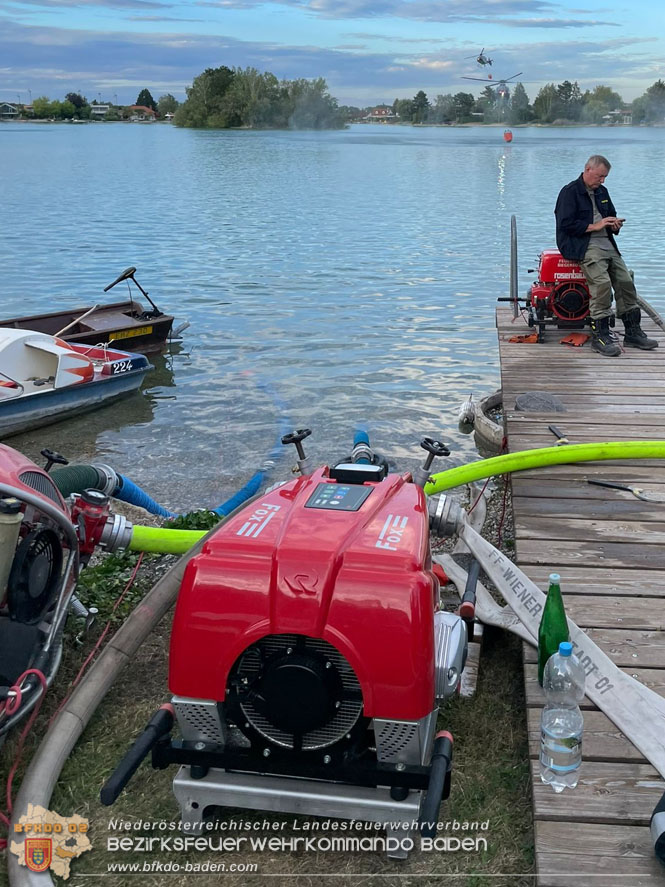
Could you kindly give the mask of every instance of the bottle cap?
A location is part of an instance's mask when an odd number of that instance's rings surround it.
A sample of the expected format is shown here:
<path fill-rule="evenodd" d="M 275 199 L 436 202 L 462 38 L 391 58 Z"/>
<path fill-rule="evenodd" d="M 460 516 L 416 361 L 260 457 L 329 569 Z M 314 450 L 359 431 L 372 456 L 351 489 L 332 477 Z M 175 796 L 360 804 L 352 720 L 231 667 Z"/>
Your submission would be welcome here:
<path fill-rule="evenodd" d="M 21 503 L 16 497 L 6 497 L 0 499 L 0 513 L 11 515 L 17 514 L 21 509 Z"/>
<path fill-rule="evenodd" d="M 560 656 L 566 657 L 570 657 L 572 654 L 572 644 L 569 642 L 560 642 L 559 647 L 559 651 Z"/>
<path fill-rule="evenodd" d="M 551 573 L 549 576 L 549 580 L 550 584 L 559 584 L 560 582 L 560 574 L 556 573 Z"/>

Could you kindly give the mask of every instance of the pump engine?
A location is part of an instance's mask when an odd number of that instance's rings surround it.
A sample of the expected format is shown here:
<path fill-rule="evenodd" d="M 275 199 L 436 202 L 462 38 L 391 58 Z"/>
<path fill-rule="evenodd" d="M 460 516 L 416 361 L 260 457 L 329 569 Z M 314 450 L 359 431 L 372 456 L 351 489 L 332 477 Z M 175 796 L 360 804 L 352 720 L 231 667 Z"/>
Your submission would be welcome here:
<path fill-rule="evenodd" d="M 589 291 L 585 276 L 579 264 L 563 258 L 557 249 L 545 249 L 539 257 L 538 279 L 527 293 L 527 305 L 529 326 L 538 328 L 538 339 L 542 342 L 545 326 L 552 325 L 566 329 L 583 328 L 589 315 Z"/>
<path fill-rule="evenodd" d="M 386 474 L 386 465 L 345 463 L 323 467 L 273 488 L 228 518 L 186 567 L 177 603 L 170 645 L 169 684 L 173 696 L 166 715 L 163 708 L 102 790 L 102 802 L 112 804 L 149 747 L 156 767 L 181 764 L 173 783 L 183 820 L 195 829 L 212 808 L 229 806 L 376 821 L 385 825 L 396 842 L 391 855 L 406 856 L 403 841 L 420 820 L 423 830 L 435 829 L 440 802 L 449 793 L 453 737 L 437 730 L 438 706 L 458 690 L 467 650 L 467 628 L 459 616 L 439 608 L 439 585 L 430 554 L 428 505 L 436 511 L 437 500 L 427 502 L 423 491 L 433 456 L 449 453 L 439 442 L 424 439 L 429 459 L 413 474 Z M 176 740 L 168 735 L 174 717 L 181 736 Z M 306 464 L 299 437 L 288 441 L 297 443 L 301 466 Z"/>

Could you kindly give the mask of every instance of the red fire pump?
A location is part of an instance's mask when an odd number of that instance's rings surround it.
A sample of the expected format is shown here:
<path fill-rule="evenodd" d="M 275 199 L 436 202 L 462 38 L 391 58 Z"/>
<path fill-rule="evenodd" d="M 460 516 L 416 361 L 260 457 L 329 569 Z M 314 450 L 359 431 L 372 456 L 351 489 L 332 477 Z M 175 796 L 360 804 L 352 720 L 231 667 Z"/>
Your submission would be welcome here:
<path fill-rule="evenodd" d="M 171 638 L 169 678 L 172 704 L 162 707 L 102 790 L 102 802 L 111 805 L 150 748 L 154 767 L 181 764 L 173 785 L 183 819 L 192 828 L 200 827 L 207 809 L 226 806 L 375 821 L 384 824 L 392 838 L 391 856 L 406 856 L 411 829 L 435 830 L 440 802 L 449 793 L 453 737 L 437 731 L 438 705 L 458 690 L 467 650 L 467 628 L 459 616 L 439 608 L 439 582 L 433 571 L 429 544 L 430 518 L 437 523 L 437 497 L 427 501 L 423 491 L 434 455 L 449 455 L 444 445 L 427 438 L 422 443 L 429 457 L 414 474 L 386 474 L 386 464 L 343 463 L 309 472 L 300 441 L 310 432 L 306 429 L 286 437 L 299 448 L 301 477 L 276 486 L 232 515 L 187 565 L 178 599 Z M 175 717 L 181 739 L 168 736 Z"/>
<path fill-rule="evenodd" d="M 47 685 L 51 683 L 60 663 L 64 625 L 70 608 L 79 616 L 89 617 L 89 613 L 74 595 L 80 564 L 85 563 L 100 540 L 104 530 L 114 526 L 114 518 L 109 516 L 108 497 L 95 490 L 87 490 L 74 498 L 71 510 L 47 471 L 54 462 L 67 463 L 62 457 L 48 450 L 41 451 L 47 460 L 46 471 L 7 445 L 0 445 L 0 742 L 7 731 L 31 710 L 40 698 L 43 678 Z"/>
<path fill-rule="evenodd" d="M 557 249 L 546 249 L 540 256 L 538 271 L 538 279 L 527 293 L 528 322 L 530 327 L 538 327 L 538 341 L 542 341 L 546 325 L 553 325 L 565 329 L 583 328 L 589 313 L 589 291 L 583 271 L 577 263 L 563 258 Z M 535 269 L 529 269 L 530 274 Z"/>

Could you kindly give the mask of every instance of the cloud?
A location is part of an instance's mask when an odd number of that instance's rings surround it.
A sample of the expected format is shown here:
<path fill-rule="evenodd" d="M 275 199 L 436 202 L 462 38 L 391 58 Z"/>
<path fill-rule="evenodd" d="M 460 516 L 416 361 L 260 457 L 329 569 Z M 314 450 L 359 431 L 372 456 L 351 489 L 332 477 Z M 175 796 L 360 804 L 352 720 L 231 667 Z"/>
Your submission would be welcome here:
<path fill-rule="evenodd" d="M 503 19 L 495 23 L 505 26 L 520 28 L 533 28 L 556 29 L 563 28 L 598 27 L 620 27 L 621 25 L 617 22 L 591 20 L 565 19 L 530 18 L 532 19 Z"/>
<path fill-rule="evenodd" d="M 89 7 L 99 7 L 119 9 L 129 8 L 144 9 L 170 8 L 172 4 L 168 3 L 159 2 L 159 0 L 15 0 L 15 6 L 26 6 L 52 8 L 64 8 L 62 9 Z"/>
<path fill-rule="evenodd" d="M 438 94 L 468 91 L 480 92 L 483 84 L 461 80 L 462 75 L 474 72 L 460 57 L 469 54 L 467 47 L 453 52 L 409 53 L 402 44 L 397 52 L 281 45 L 275 43 L 237 40 L 226 35 L 108 32 L 26 25 L 6 19 L 0 21 L 0 95 L 23 92 L 30 86 L 33 96 L 44 94 L 57 99 L 72 90 L 94 95 L 101 90 L 105 99 L 117 92 L 121 102 L 134 100 L 137 91 L 145 86 L 155 93 L 168 92 L 183 99 L 185 87 L 208 66 L 251 67 L 274 73 L 280 79 L 325 77 L 332 94 L 343 103 L 373 104 L 414 95 L 422 88 L 431 98 Z M 525 72 L 521 77 L 531 101 L 544 83 L 578 79 L 582 90 L 603 82 L 626 97 L 624 87 L 629 86 L 639 95 L 660 76 L 652 54 L 643 53 L 642 48 L 654 38 L 633 38 L 622 36 L 610 41 L 531 41 L 510 47 L 493 47 L 492 53 L 518 60 L 513 68 L 502 68 L 499 73 Z"/>

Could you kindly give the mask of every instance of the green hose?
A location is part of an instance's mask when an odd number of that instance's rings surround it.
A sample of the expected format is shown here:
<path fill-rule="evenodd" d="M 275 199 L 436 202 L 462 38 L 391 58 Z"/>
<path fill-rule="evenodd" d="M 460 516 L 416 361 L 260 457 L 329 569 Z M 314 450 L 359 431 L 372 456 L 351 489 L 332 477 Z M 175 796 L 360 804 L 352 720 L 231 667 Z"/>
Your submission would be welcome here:
<path fill-rule="evenodd" d="M 478 480 L 493 476 L 558 464 L 570 464 L 578 462 L 618 459 L 665 459 L 665 440 L 595 443 L 559 446 L 522 451 L 478 461 L 435 474 L 425 488 L 425 494 L 430 495 Z M 206 535 L 206 531 L 163 529 L 134 525 L 129 550 L 180 555 L 188 551 L 201 538 Z"/>
<path fill-rule="evenodd" d="M 665 441 L 621 441 L 619 442 L 593 443 L 548 447 L 511 453 L 471 463 L 432 475 L 432 482 L 427 484 L 424 489 L 426 494 L 430 495 L 481 479 L 513 472 L 532 469 L 550 465 L 602 460 L 621 459 L 665 459 Z"/>
<path fill-rule="evenodd" d="M 167 554 L 182 555 L 195 545 L 197 541 L 210 531 L 185 530 L 167 529 L 133 525 L 132 536 L 129 546 L 129 550 Z"/>

